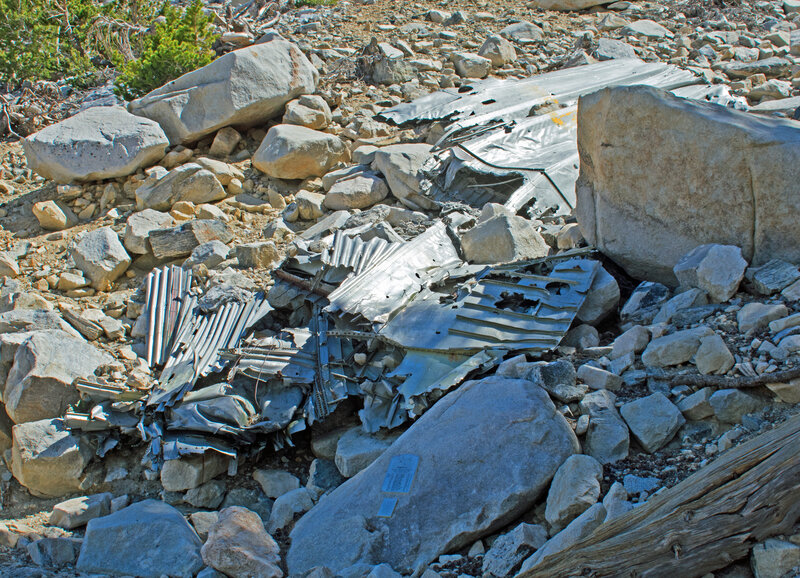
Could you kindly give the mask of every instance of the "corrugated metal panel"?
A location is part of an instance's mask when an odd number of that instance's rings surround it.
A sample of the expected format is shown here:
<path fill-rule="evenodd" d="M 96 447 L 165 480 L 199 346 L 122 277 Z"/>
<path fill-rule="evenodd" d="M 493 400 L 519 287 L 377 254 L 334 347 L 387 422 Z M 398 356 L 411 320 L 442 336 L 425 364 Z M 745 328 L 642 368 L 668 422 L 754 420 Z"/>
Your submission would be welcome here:
<path fill-rule="evenodd" d="M 542 353 L 556 347 L 568 329 L 583 301 L 600 266 L 598 262 L 580 259 L 571 259 L 555 265 L 550 275 L 542 276 L 530 274 L 521 269 L 490 269 L 474 284 L 465 288 L 465 293 L 448 303 L 444 294 L 430 291 L 421 294 L 382 329 L 380 335 L 409 349 L 460 351 L 473 351 L 490 348 L 521 350 Z"/>
<path fill-rule="evenodd" d="M 439 222 L 410 242 L 404 244 L 390 255 L 378 261 L 360 274 L 345 281 L 328 296 L 330 303 L 326 311 L 333 313 L 340 312 L 362 317 L 373 323 L 384 323 L 426 285 L 428 281 L 437 271 L 459 265 L 461 261 L 443 223 Z"/>
<path fill-rule="evenodd" d="M 165 360 L 171 348 L 176 332 L 178 321 L 185 313 L 189 304 L 189 298 L 188 293 L 191 286 L 192 276 L 191 271 L 174 266 L 153 270 L 145 279 L 147 293 L 144 313 L 148 316 L 148 332 L 146 338 L 147 357 L 148 365 L 152 367 L 162 364 Z"/>
<path fill-rule="evenodd" d="M 378 237 L 374 237 L 368 241 L 363 241 L 360 237 L 348 236 L 344 231 L 336 231 L 332 246 L 322 254 L 322 262 L 331 267 L 346 267 L 352 269 L 355 274 L 359 274 L 375 263 L 389 256 L 401 248 L 402 243 L 391 243 Z"/>
<path fill-rule="evenodd" d="M 153 392 L 148 401 L 148 405 L 168 406 L 180 399 L 186 392 L 191 390 L 199 377 L 221 370 L 227 362 L 219 357 L 219 351 L 236 347 L 246 331 L 271 310 L 263 294 L 258 294 L 245 303 L 235 302 L 226 303 L 213 313 L 204 314 L 195 306 L 187 313 L 178 331 L 174 346 L 159 379 L 159 385 Z"/>

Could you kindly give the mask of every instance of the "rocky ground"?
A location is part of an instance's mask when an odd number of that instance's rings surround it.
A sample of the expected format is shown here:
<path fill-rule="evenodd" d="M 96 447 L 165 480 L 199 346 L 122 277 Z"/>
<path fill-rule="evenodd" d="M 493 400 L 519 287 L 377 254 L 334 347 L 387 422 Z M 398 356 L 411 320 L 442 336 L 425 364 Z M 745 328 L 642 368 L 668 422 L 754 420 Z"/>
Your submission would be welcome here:
<path fill-rule="evenodd" d="M 282 10 L 277 24 L 263 2 L 235 7 L 209 2 L 221 29 L 220 60 L 120 109 L 108 86 L 78 93 L 45 81 L 5 95 L 7 124 L 0 119 L 0 373 L 2 377 L 0 574 L 11 576 L 166 575 L 231 576 L 506 576 L 529 570 L 700 471 L 725 453 L 791 419 L 800 400 L 800 254 L 796 240 L 797 127 L 792 119 L 800 106 L 800 1 L 617 2 L 582 10 L 544 10 L 539 3 L 368 1 Z M 584 98 L 577 113 L 577 208 L 563 211 L 489 202 L 436 202 L 429 183 L 435 145 L 453 119 L 446 113 L 397 126 L 387 119 L 392 108 L 441 90 L 470 95 L 483 78 L 509 81 L 624 58 L 667 64 L 695 74 L 693 82 L 725 90 L 705 97 L 725 105 L 688 102 L 654 89 L 612 88 Z M 800 528 L 748 543 L 747 551 L 713 567 L 713 576 L 794 577 L 800 570 Z M 153 361 L 157 329 L 181 325 L 157 308 L 155 271 L 172 265 L 192 275 L 176 297 L 200 300 L 193 332 Z M 452 323 L 435 307 L 419 314 L 420 303 L 471 307 L 493 284 L 502 286 L 478 335 L 501 332 L 480 346 L 427 346 Z M 522 326 L 543 313 L 541 302 L 555 310 L 540 345 L 502 339 L 506 315 Z M 532 95 L 536 103 L 506 127 L 571 107 L 579 96 Z M 200 339 L 204 326 L 228 321 L 246 328 L 227 340 Z M 468 185 L 503 191 L 508 173 Z M 420 316 L 410 338 L 402 329 L 412 313 Z M 499 83 L 495 97 L 523 88 Z"/>

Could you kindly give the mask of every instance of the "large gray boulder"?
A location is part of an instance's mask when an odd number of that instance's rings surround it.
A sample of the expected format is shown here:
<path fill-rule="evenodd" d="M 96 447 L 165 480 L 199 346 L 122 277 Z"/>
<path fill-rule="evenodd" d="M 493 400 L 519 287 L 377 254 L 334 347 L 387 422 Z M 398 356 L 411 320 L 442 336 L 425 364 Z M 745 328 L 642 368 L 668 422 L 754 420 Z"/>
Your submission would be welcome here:
<path fill-rule="evenodd" d="M 79 394 L 73 383 L 74 379 L 93 376 L 98 367 L 113 362 L 113 357 L 80 339 L 58 330 L 35 331 L 16 350 L 14 361 L 6 381 L 3 397 L 9 417 L 16 423 L 20 423 L 62 416 L 68 406 L 79 401 Z"/>
<path fill-rule="evenodd" d="M 529 381 L 493 377 L 468 383 L 441 399 L 370 466 L 332 492 L 298 521 L 291 535 L 292 544 L 287 556 L 289 574 L 300 574 L 323 564 L 336 573 L 355 564 L 386 563 L 404 575 L 420 570 L 441 554 L 458 549 L 514 520 L 537 501 L 560 465 L 579 448 L 572 430 L 541 387 Z"/>
<path fill-rule="evenodd" d="M 282 113 L 286 103 L 300 95 L 314 92 L 319 73 L 295 44 L 282 39 L 275 39 L 269 42 L 246 47 L 226 54 L 204 67 L 188 73 L 169 83 L 130 103 L 129 112 L 155 120 L 161 125 L 172 144 L 193 142 L 226 126 L 244 126 L 262 123 Z"/>
<path fill-rule="evenodd" d="M 192 576 L 204 566 L 200 553 L 202 544 L 196 533 L 177 509 L 163 502 L 152 500 L 146 500 L 134 504 L 110 515 L 89 521 L 76 567 L 78 571 L 93 574 L 130 575 L 145 578 L 159 578 L 163 575 L 176 576 Z"/>
<path fill-rule="evenodd" d="M 98 290 L 107 290 L 111 287 L 111 283 L 121 276 L 129 267 L 131 260 L 116 232 L 110 227 L 102 227 L 102 228 L 87 232 L 71 250 L 71 256 L 77 266 L 91 281 L 92 287 Z"/>
<path fill-rule="evenodd" d="M 130 175 L 141 167 L 156 163 L 163 157 L 169 143 L 165 134 L 158 123 L 131 114 L 121 107 L 92 107 L 59 123 L 47 127 L 23 140 L 23 144 L 28 167 L 44 177 L 63 183 L 108 179 Z"/>
<path fill-rule="evenodd" d="M 302 179 L 323 175 L 339 162 L 349 160 L 350 156 L 349 149 L 338 136 L 297 125 L 282 124 L 270 129 L 252 159 L 253 166 L 272 177 L 282 179 Z"/>
<path fill-rule="evenodd" d="M 732 110 L 718 105 L 683 99 L 651 87 L 633 86 L 606 88 L 579 99 L 578 140 L 581 159 L 577 186 L 577 217 L 585 239 L 627 270 L 633 276 L 673 285 L 677 284 L 672 269 L 682 257 L 699 245 L 711 243 L 739 246 L 746 261 L 758 265 L 777 257 L 793 262 L 800 261 L 800 243 L 796 234 L 796 216 L 800 210 L 800 196 L 793 194 L 800 175 L 800 127 L 793 121 L 770 118 Z"/>
<path fill-rule="evenodd" d="M 67 429 L 62 419 L 47 419 L 15 425 L 12 430 L 13 442 L 11 453 L 11 470 L 14 477 L 34 495 L 40 497 L 60 497 L 74 492 L 80 489 L 83 478 L 83 472 L 94 452 L 85 441 Z"/>

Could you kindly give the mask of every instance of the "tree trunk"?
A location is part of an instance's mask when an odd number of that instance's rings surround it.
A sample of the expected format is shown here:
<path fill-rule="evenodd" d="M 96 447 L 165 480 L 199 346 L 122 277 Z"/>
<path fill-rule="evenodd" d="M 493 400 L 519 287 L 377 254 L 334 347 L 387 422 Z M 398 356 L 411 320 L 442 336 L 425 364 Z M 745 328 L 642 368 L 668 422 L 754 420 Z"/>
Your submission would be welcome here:
<path fill-rule="evenodd" d="M 754 544 L 773 535 L 789 532 L 800 515 L 800 414 L 784 423 L 723 454 L 714 462 L 620 518 L 599 527 L 588 537 L 569 548 L 542 559 L 537 566 L 521 574 L 517 578 L 584 576 L 636 576 L 681 578 L 702 575 L 721 568 L 746 555 Z"/>

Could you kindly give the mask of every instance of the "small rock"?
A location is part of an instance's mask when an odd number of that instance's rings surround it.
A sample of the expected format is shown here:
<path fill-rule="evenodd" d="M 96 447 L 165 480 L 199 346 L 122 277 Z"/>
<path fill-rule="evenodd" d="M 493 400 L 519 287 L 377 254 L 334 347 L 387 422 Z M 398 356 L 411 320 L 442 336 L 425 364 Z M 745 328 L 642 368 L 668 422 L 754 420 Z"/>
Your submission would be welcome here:
<path fill-rule="evenodd" d="M 547 532 L 543 526 L 523 523 L 496 539 L 489 550 L 483 557 L 482 570 L 484 576 L 492 576 L 496 578 L 502 578 L 509 575 L 534 551 L 542 546 L 547 540 Z"/>
<path fill-rule="evenodd" d="M 272 177 L 283 179 L 302 179 L 323 175 L 338 162 L 350 160 L 349 150 L 338 136 L 295 125 L 278 125 L 270 129 L 253 158 L 253 166 Z"/>
<path fill-rule="evenodd" d="M 697 421 L 714 415 L 714 409 L 710 404 L 709 400 L 713 392 L 711 388 L 706 387 L 682 399 L 677 405 L 678 408 L 688 420 Z"/>
<path fill-rule="evenodd" d="M 87 232 L 73 248 L 71 254 L 76 265 L 91 281 L 93 288 L 103 291 L 110 289 L 112 283 L 126 271 L 131 263 L 131 259 L 115 231 L 109 227 L 102 228 Z"/>
<path fill-rule="evenodd" d="M 261 486 L 265 494 L 270 498 L 277 498 L 293 490 L 300 488 L 300 482 L 298 478 L 288 472 L 281 470 L 256 470 L 252 476 Z"/>
<path fill-rule="evenodd" d="M 183 501 L 197 508 L 202 508 L 215 509 L 222 503 L 225 493 L 226 486 L 224 482 L 217 480 L 213 480 L 194 488 L 188 490 L 184 496 Z"/>
<path fill-rule="evenodd" d="M 53 507 L 49 520 L 50 525 L 59 527 L 68 530 L 74 529 L 87 524 L 89 520 L 110 514 L 111 500 L 113 495 L 109 493 L 103 493 L 71 499 L 60 503 Z"/>
<path fill-rule="evenodd" d="M 754 396 L 737 389 L 722 389 L 713 393 L 709 399 L 709 404 L 713 407 L 715 417 L 723 422 L 733 424 L 740 423 L 743 416 L 752 413 L 759 411 L 764 405 L 762 401 Z"/>
<path fill-rule="evenodd" d="M 61 537 L 40 538 L 28 544 L 27 550 L 33 562 L 39 566 L 51 568 L 57 568 L 73 564 L 77 558 L 81 543 L 80 539 Z"/>
<path fill-rule="evenodd" d="M 620 297 L 620 291 L 619 286 L 615 278 L 607 272 L 604 268 L 600 268 L 594 279 L 584 302 L 578 311 L 577 318 L 585 323 L 592 325 L 596 325 L 605 319 L 617 309 Z"/>
<path fill-rule="evenodd" d="M 341 179 L 331 186 L 324 199 L 323 205 L 331 210 L 363 209 L 370 207 L 386 198 L 390 192 L 385 181 L 376 175 L 368 173 L 362 173 L 346 179 Z"/>
<path fill-rule="evenodd" d="M 754 546 L 751 551 L 750 561 L 755 578 L 779 578 L 785 575 L 800 565 L 800 546 L 790 542 L 774 538 L 770 538 Z"/>
<path fill-rule="evenodd" d="M 213 172 L 196 163 L 188 163 L 177 167 L 168 172 L 153 172 L 135 192 L 137 209 L 141 210 L 149 208 L 161 211 L 169 211 L 176 203 L 188 201 L 197 205 L 221 200 L 227 197 L 222 185 Z"/>
<path fill-rule="evenodd" d="M 600 484 L 603 474 L 603 467 L 594 457 L 578 454 L 569 457 L 561 466 L 555 475 L 551 484 L 546 503 L 545 517 L 551 528 L 551 534 L 555 534 L 565 527 L 573 520 L 598 501 L 600 494 Z"/>
<path fill-rule="evenodd" d="M 150 250 L 148 239 L 150 232 L 157 229 L 167 228 L 173 226 L 175 222 L 174 218 L 168 213 L 158 211 L 151 209 L 145 209 L 145 210 L 134 213 L 127 219 L 125 231 L 123 236 L 125 248 L 131 253 L 138 255 L 142 255 L 147 254 Z"/>
<path fill-rule="evenodd" d="M 314 506 L 312 496 L 308 489 L 304 488 L 300 488 L 286 493 L 277 498 L 273 506 L 268 525 L 269 532 L 273 533 L 286 527 L 293 521 L 295 514 L 305 513 Z"/>
<path fill-rule="evenodd" d="M 228 469 L 229 458 L 214 451 L 210 451 L 205 454 L 197 456 L 182 457 L 178 459 L 166 460 L 161 471 L 160 478 L 165 491 L 183 491 L 195 488 L 207 482 Z"/>
<path fill-rule="evenodd" d="M 240 267 L 245 268 L 270 269 L 280 260 L 280 255 L 274 241 L 262 241 L 253 243 L 237 244 L 235 248 L 235 252 Z"/>
<path fill-rule="evenodd" d="M 202 244 L 217 240 L 225 244 L 230 243 L 233 239 L 233 234 L 226 224 L 217 220 L 198 219 L 184 223 L 175 227 L 154 230 L 148 235 L 153 254 L 158 259 L 173 259 L 189 256 L 195 248 Z"/>
<path fill-rule="evenodd" d="M 751 269 L 746 272 L 746 276 L 757 293 L 763 295 L 770 295 L 779 292 L 800 279 L 800 271 L 797 266 L 782 260 L 774 259 L 760 267 Z"/>
<path fill-rule="evenodd" d="M 668 288 L 660 283 L 646 282 L 642 282 L 634 291 L 620 312 L 620 317 L 623 322 L 635 323 L 646 325 L 650 323 L 653 319 L 662 305 L 670 298 L 670 292 Z"/>
<path fill-rule="evenodd" d="M 466 258 L 470 263 L 484 264 L 505 263 L 525 259 L 533 259 L 545 256 L 550 252 L 547 244 L 529 220 L 517 216 L 497 215 L 478 224 L 463 235 L 461 239 L 463 252 Z"/>
<path fill-rule="evenodd" d="M 671 440 L 686 420 L 676 406 L 665 396 L 661 393 L 656 393 L 647 397 L 638 399 L 623 405 L 619 410 L 634 436 L 648 453 L 653 453 L 662 447 Z"/>
<path fill-rule="evenodd" d="M 645 350 L 650 341 L 650 332 L 646 327 L 639 325 L 635 325 L 626 331 L 614 340 L 610 357 L 613 360 L 624 356 L 630 353 L 640 353 Z"/>
<path fill-rule="evenodd" d="M 788 316 L 788 310 L 786 306 L 782 304 L 749 303 L 740 309 L 737 315 L 739 330 L 743 333 L 754 330 L 759 330 L 768 326 L 770 322 Z"/>
<path fill-rule="evenodd" d="M 227 259 L 230 253 L 230 248 L 224 243 L 218 240 L 213 240 L 199 245 L 193 249 L 188 259 L 184 262 L 183 267 L 187 268 L 191 268 L 198 265 L 203 265 L 209 269 L 215 268 Z"/>
<path fill-rule="evenodd" d="M 696 366 L 701 374 L 725 374 L 734 366 L 735 360 L 724 341 L 719 335 L 715 334 L 701 338 L 700 342 L 700 346 L 695 355 L 694 360 Z"/>
<path fill-rule="evenodd" d="M 391 444 L 391 440 L 384 439 L 365 433 L 360 426 L 348 431 L 339 438 L 336 451 L 335 462 L 341 474 L 346 478 L 352 477 L 375 461 Z"/>
<path fill-rule="evenodd" d="M 331 111 L 327 103 L 321 96 L 315 95 L 305 95 L 287 104 L 283 119 L 283 123 L 303 126 L 310 129 L 319 130 L 326 128 L 331 123 L 332 117 Z"/>
<path fill-rule="evenodd" d="M 265 530 L 262 521 L 256 513 L 240 506 L 233 506 L 220 511 L 217 522 L 210 530 L 206 541 L 201 550 L 202 559 L 209 566 L 232 578 L 262 577 L 267 578 L 281 578 L 283 573 L 278 566 L 280 549 L 276 542 Z"/>
<path fill-rule="evenodd" d="M 479 56 L 489 59 L 494 67 L 498 68 L 516 61 L 517 57 L 516 48 L 507 40 L 499 35 L 489 35 L 486 39 L 478 52 Z"/>
<path fill-rule="evenodd" d="M 621 388 L 623 384 L 623 380 L 617 375 L 597 367 L 588 364 L 584 364 L 577 370 L 577 377 L 592 389 L 605 389 L 615 391 Z"/>
<path fill-rule="evenodd" d="M 72 211 L 65 205 L 55 200 L 36 202 L 32 208 L 32 212 L 37 219 L 41 227 L 46 230 L 59 231 L 69 228 L 77 224 L 78 219 Z"/>
<path fill-rule="evenodd" d="M 241 140 L 241 134 L 231 127 L 226 127 L 219 130 L 216 134 L 209 150 L 209 154 L 218 157 L 227 157 L 234 151 Z"/>
<path fill-rule="evenodd" d="M 451 58 L 455 66 L 455 70 L 459 76 L 467 78 L 473 78 L 482 79 L 487 77 L 492 68 L 492 61 L 477 54 L 463 52 L 453 53 Z"/>

